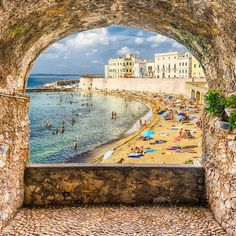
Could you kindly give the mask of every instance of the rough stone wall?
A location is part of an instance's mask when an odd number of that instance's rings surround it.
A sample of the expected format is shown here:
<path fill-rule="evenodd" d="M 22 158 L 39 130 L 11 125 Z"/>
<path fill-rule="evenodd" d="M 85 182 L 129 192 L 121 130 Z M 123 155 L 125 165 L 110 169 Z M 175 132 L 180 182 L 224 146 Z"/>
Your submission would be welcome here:
<path fill-rule="evenodd" d="M 24 182 L 23 178 L 24 170 L 28 155 L 29 148 L 28 137 L 28 113 L 29 99 L 26 97 L 17 97 L 6 95 L 0 94 L 0 229 L 3 221 L 5 220 L 21 206 L 23 202 L 24 190 L 23 192 Z"/>
<path fill-rule="evenodd" d="M 104 165 L 100 166 L 96 165 L 70 165 L 30 165 L 26 168 L 25 175 L 25 196 L 24 205 L 46 205 L 57 204 L 62 205 L 88 203 L 116 203 L 114 204 L 122 203 L 131 204 L 146 203 L 172 203 L 205 204 L 204 170 L 200 167 L 182 166 L 168 166 L 138 165 L 134 166 L 130 165 Z"/>
<path fill-rule="evenodd" d="M 210 117 L 206 117 L 205 122 L 204 129 L 205 135 L 203 141 L 203 154 L 204 152 L 203 160 L 203 164 L 205 168 L 206 180 L 207 196 L 210 206 L 214 213 L 215 217 L 220 224 L 232 235 L 236 235 L 236 131 L 229 133 L 227 133 L 219 129 L 217 125 L 217 119 L 210 119 Z"/>

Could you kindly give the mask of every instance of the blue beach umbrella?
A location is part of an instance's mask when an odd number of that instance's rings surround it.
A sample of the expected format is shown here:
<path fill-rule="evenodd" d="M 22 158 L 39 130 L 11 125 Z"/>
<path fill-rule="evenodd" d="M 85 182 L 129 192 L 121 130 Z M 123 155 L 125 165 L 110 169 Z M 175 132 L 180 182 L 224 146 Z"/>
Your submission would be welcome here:
<path fill-rule="evenodd" d="M 189 118 L 189 120 L 193 120 L 197 118 L 196 116 L 193 116 Z"/>
<path fill-rule="evenodd" d="M 142 136 L 145 137 L 150 137 L 155 134 L 155 132 L 151 130 L 147 131 L 146 131 L 142 133 Z"/>
<path fill-rule="evenodd" d="M 186 115 L 180 114 L 178 116 L 177 114 L 177 119 L 183 119 L 185 116 Z"/>

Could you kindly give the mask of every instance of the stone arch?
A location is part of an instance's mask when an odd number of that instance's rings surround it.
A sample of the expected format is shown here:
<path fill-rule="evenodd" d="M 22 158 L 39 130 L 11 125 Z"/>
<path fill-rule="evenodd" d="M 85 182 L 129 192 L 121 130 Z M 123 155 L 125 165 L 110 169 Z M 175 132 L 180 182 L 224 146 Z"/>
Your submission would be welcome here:
<path fill-rule="evenodd" d="M 53 0 L 31 1 L 21 0 L 23 1 L 8 1 L 0 2 L 0 25 L 1 29 L 0 40 L 0 104 L 0 114 L 3 114 L 0 118 L 0 144 L 6 148 L 1 149 L 1 153 L 6 161 L 1 164 L 4 170 L 0 177 L 7 180 L 2 187 L 5 193 L 1 197 L 0 205 L 3 210 L 0 219 L 6 219 L 22 204 L 23 194 L 23 172 L 28 153 L 28 142 L 27 138 L 28 130 L 28 120 L 27 116 L 28 100 L 23 95 L 26 84 L 26 80 L 36 58 L 43 50 L 56 41 L 73 33 L 95 28 L 108 26 L 114 24 L 141 28 L 160 33 L 173 38 L 187 47 L 200 62 L 205 70 L 210 89 L 219 88 L 226 94 L 236 91 L 236 59 L 235 44 L 236 38 L 235 31 L 236 24 L 234 16 L 236 9 L 236 2 L 219 0 L 211 1 L 205 0 L 193 1 L 185 1 L 141 0 L 137 1 L 129 0 L 113 0 L 109 1 L 87 0 L 65 0 L 57 1 Z M 235 159 L 234 136 L 228 137 L 220 137 L 214 120 L 206 116 L 205 118 L 203 144 L 203 162 L 206 169 L 206 180 L 209 202 L 218 221 L 230 232 L 235 232 L 235 205 L 233 205 L 233 198 L 230 194 L 235 189 L 234 174 Z M 229 183 L 227 189 L 223 187 L 225 182 Z M 224 157 L 219 158 L 220 153 L 224 153 Z M 10 186 L 14 184 L 14 191 Z M 221 192 L 220 197 L 217 192 Z M 6 178 L 11 175 L 10 179 Z"/>

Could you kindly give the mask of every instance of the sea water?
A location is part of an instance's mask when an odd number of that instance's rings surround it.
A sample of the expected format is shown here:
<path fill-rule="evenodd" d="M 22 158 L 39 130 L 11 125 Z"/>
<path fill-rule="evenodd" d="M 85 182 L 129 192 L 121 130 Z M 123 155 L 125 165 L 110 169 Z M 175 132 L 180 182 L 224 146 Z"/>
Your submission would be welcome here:
<path fill-rule="evenodd" d="M 108 95 L 104 95 L 96 93 L 87 94 L 75 93 L 67 93 L 63 92 L 57 93 L 48 93 L 28 93 L 31 98 L 29 115 L 30 119 L 30 162 L 35 163 L 57 163 L 80 162 L 78 155 L 93 149 L 112 140 L 119 138 L 141 117 L 149 111 L 149 107 L 137 100 L 128 100 L 123 97 Z M 64 133 L 53 134 L 56 130 L 62 126 L 63 122 L 65 129 Z M 52 124 L 52 128 L 48 129 L 44 126 L 44 121 L 48 121 Z M 112 110 L 117 113 L 117 119 L 112 121 L 111 117 Z M 76 140 L 78 144 L 77 150 L 74 151 L 73 144 Z M 73 118 L 75 120 L 75 124 L 70 123 Z"/>

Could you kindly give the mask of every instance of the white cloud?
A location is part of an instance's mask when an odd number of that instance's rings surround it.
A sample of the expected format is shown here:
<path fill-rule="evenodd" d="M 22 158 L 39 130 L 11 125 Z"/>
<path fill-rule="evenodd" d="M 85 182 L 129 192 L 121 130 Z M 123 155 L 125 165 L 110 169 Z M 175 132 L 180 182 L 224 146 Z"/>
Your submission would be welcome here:
<path fill-rule="evenodd" d="M 54 43 L 51 47 L 51 49 L 55 49 L 57 51 L 64 51 L 66 49 L 64 44 L 56 42 L 57 43 Z"/>
<path fill-rule="evenodd" d="M 96 64 L 102 64 L 104 63 L 100 60 L 92 60 L 91 63 Z"/>
<path fill-rule="evenodd" d="M 137 37 L 137 39 L 136 37 L 134 41 L 135 43 L 136 44 L 142 44 L 144 42 L 143 38 L 139 37 Z"/>
<path fill-rule="evenodd" d="M 128 53 L 134 53 L 138 55 L 140 54 L 140 52 L 134 49 L 130 48 L 126 46 L 125 46 L 121 48 L 117 51 L 117 53 L 118 55 L 123 56 L 127 54 Z"/>
<path fill-rule="evenodd" d="M 45 53 L 43 56 L 47 59 L 55 59 L 59 57 L 59 55 L 55 53 Z"/>
<path fill-rule="evenodd" d="M 172 47 L 176 49 L 183 49 L 184 47 L 184 46 L 176 41 L 175 41 L 172 43 Z"/>
<path fill-rule="evenodd" d="M 143 36 L 145 34 L 141 31 L 140 30 L 137 34 L 137 36 Z"/>
<path fill-rule="evenodd" d="M 82 32 L 78 34 L 73 38 L 69 39 L 66 43 L 67 48 L 68 47 L 77 48 L 81 48 L 91 46 L 104 45 L 108 45 L 110 41 L 110 40 L 107 29 L 103 28 L 99 29 L 91 30 L 86 32 Z"/>
<path fill-rule="evenodd" d="M 92 49 L 85 53 L 86 56 L 90 56 L 95 54 L 98 50 L 99 49 Z"/>
<path fill-rule="evenodd" d="M 170 39 L 162 35 L 158 34 L 156 35 L 147 37 L 146 41 L 150 43 L 151 43 L 151 47 L 156 47 L 160 45 L 162 43 L 168 42 Z"/>

